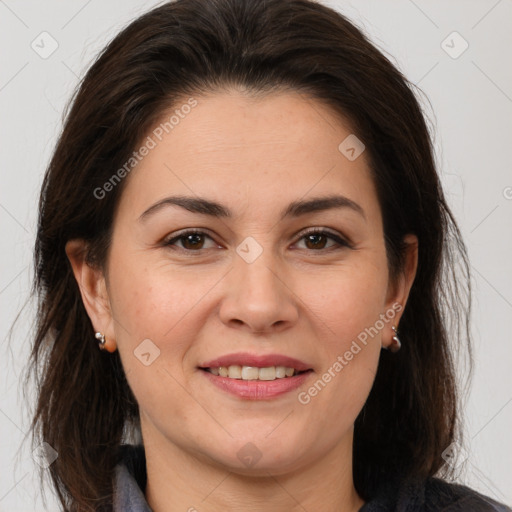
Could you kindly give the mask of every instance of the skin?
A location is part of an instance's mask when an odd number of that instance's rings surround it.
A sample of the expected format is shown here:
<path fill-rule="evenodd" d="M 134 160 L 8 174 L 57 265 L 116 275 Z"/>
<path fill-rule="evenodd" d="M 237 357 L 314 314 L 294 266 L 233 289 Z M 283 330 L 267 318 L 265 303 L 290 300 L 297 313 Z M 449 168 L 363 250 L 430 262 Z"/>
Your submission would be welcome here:
<path fill-rule="evenodd" d="M 197 97 L 198 105 L 139 163 L 129 176 L 114 218 L 113 238 L 105 273 L 84 263 L 82 240 L 69 241 L 66 249 L 94 329 L 105 333 L 108 351 L 119 350 L 129 383 L 140 406 L 142 434 L 146 452 L 148 480 L 146 497 L 154 512 L 188 511 L 357 511 L 364 503 L 355 490 L 352 477 L 353 424 L 372 387 L 381 349 L 389 346 L 401 313 L 397 313 L 307 405 L 299 402 L 296 395 L 314 384 L 362 332 L 398 303 L 404 307 L 417 269 L 417 239 L 409 234 L 404 271 L 395 282 L 389 279 L 380 208 L 364 151 L 355 161 L 349 161 L 337 147 L 352 132 L 349 125 L 321 103 L 294 92 L 273 93 L 257 100 L 239 91 L 227 90 Z M 216 357 L 240 350 L 258 354 L 280 353 L 308 362 L 314 371 L 299 389 L 269 400 L 255 401 L 232 396 L 214 387 L 196 366 Z M 233 212 L 233 218 L 215 218 L 170 205 L 139 221 L 140 215 L 156 202 L 171 195 L 201 196 L 221 203 Z M 336 208 L 280 220 L 280 212 L 293 201 L 334 194 L 344 195 L 362 207 L 364 216 L 349 208 Z M 135 348 L 147 338 L 159 348 L 161 354 L 147 367 L 134 354 Z M 263 250 L 256 260 L 249 264 L 235 250 L 250 235 Z M 338 246 L 333 239 L 321 237 L 308 242 L 304 232 L 318 226 L 349 240 L 352 247 Z M 174 249 L 164 243 L 184 228 L 201 228 L 207 236 L 175 242 Z M 254 444 L 261 458 L 250 467 L 236 455 L 248 443 Z"/>

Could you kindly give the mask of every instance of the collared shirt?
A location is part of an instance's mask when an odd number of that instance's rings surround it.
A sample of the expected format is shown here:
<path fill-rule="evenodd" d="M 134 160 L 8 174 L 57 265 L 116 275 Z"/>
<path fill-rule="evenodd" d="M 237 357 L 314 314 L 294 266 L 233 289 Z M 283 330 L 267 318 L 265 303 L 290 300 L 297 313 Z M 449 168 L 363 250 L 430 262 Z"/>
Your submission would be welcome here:
<path fill-rule="evenodd" d="M 145 455 L 143 445 L 121 445 L 121 459 L 115 468 L 113 495 L 113 512 L 152 512 L 145 498 L 145 491 L 147 479 Z"/>
<path fill-rule="evenodd" d="M 411 480 L 387 485 L 381 490 L 376 498 L 368 502 L 360 508 L 359 512 L 512 512 L 512 509 L 463 485 L 449 483 L 437 478 L 429 478 L 425 480 Z M 147 480 L 146 465 L 144 449 L 142 445 L 122 445 L 121 450 L 121 459 L 115 470 L 113 512 L 153 512 L 146 500 L 144 494 Z"/>

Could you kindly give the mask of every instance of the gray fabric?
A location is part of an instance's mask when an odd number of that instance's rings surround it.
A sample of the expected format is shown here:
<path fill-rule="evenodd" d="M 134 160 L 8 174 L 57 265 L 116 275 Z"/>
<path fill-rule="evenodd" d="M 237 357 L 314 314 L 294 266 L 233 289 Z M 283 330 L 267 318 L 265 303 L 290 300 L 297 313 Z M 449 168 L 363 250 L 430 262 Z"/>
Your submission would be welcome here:
<path fill-rule="evenodd" d="M 512 512 L 512 509 L 489 498 L 465 486 L 451 483 L 435 478 L 429 478 L 425 480 L 409 480 L 405 481 L 392 480 L 379 491 L 377 497 L 364 505 L 358 512 Z M 152 512 L 144 496 L 147 476 L 146 471 L 144 450 L 142 445 L 122 445 L 121 450 L 121 458 L 115 469 L 114 498 L 113 512 Z"/>
<path fill-rule="evenodd" d="M 423 480 L 410 480 L 388 485 L 380 490 L 377 497 L 364 505 L 359 512 L 512 512 L 510 508 L 463 485 L 448 482 L 434 477 Z"/>
<path fill-rule="evenodd" d="M 147 502 L 145 497 L 147 477 L 146 472 L 146 457 L 143 444 L 134 445 L 126 444 L 120 446 L 120 452 L 118 463 L 115 469 L 114 491 L 113 502 L 113 512 L 153 512 Z"/>
<path fill-rule="evenodd" d="M 138 483 L 125 464 L 118 464 L 115 469 L 115 480 L 113 500 L 113 512 L 152 512 Z"/>

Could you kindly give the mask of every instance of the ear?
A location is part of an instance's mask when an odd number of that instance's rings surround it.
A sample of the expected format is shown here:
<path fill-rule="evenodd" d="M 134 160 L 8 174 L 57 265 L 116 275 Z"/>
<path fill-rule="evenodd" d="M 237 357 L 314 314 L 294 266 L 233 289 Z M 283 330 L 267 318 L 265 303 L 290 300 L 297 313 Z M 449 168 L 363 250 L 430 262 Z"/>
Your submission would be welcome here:
<path fill-rule="evenodd" d="M 408 234 L 403 238 L 406 245 L 404 257 L 404 266 L 401 272 L 393 282 L 389 281 L 388 291 L 386 301 L 386 311 L 395 311 L 396 313 L 392 321 L 388 322 L 384 330 L 382 338 L 383 346 L 387 348 L 391 343 L 394 333 L 391 326 L 396 326 L 398 330 L 399 322 L 405 308 L 411 288 L 415 278 L 418 264 L 418 240 L 416 235 Z"/>
<path fill-rule="evenodd" d="M 104 334 L 106 342 L 105 347 L 109 352 L 114 352 L 116 349 L 115 337 L 113 327 L 113 318 L 107 289 L 105 276 L 101 270 L 90 265 L 86 260 L 87 244 L 84 240 L 77 239 L 66 242 L 65 250 L 80 290 L 83 303 L 95 331 Z M 94 342 L 93 338 L 90 343 Z"/>

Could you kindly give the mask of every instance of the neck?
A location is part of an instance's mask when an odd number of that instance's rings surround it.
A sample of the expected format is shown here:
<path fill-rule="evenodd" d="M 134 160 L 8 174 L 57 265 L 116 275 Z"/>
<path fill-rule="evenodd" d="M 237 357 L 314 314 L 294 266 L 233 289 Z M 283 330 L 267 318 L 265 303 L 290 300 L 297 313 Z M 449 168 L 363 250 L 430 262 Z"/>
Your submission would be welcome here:
<path fill-rule="evenodd" d="M 354 488 L 352 473 L 352 450 L 353 432 L 352 428 L 337 445 L 308 464 L 286 472 L 280 472 L 271 468 L 259 469 L 258 475 L 243 474 L 220 464 L 207 461 L 201 456 L 182 449 L 146 425 L 143 431 L 147 472 L 146 499 L 153 512 L 166 512 L 177 511 L 198 512 L 204 510 L 211 512 L 243 510 L 249 512 L 303 512 L 307 510 L 321 510 L 325 512 L 357 512 L 364 503 Z"/>

